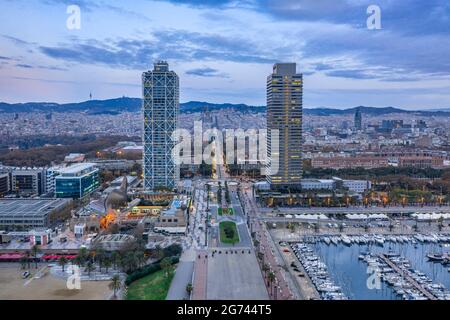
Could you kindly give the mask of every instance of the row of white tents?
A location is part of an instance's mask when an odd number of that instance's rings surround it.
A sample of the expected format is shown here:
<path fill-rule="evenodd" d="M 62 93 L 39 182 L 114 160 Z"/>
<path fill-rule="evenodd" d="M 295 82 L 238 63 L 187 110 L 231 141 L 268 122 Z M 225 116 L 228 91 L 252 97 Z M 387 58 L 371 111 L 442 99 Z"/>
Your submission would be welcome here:
<path fill-rule="evenodd" d="M 294 218 L 296 219 L 315 220 L 327 220 L 329 219 L 326 215 L 322 214 L 299 214 L 291 215 L 287 214 L 289 215 L 285 215 L 285 218 L 289 218 L 290 219 Z"/>
<path fill-rule="evenodd" d="M 388 218 L 389 217 L 385 214 L 346 214 L 346 218 L 352 220 L 364 220 L 368 219 L 377 220 L 387 220 Z"/>
<path fill-rule="evenodd" d="M 415 214 L 410 215 L 418 220 L 437 220 L 441 218 L 441 217 L 444 219 L 450 219 L 450 213 L 429 213 L 419 214 L 415 213 Z"/>

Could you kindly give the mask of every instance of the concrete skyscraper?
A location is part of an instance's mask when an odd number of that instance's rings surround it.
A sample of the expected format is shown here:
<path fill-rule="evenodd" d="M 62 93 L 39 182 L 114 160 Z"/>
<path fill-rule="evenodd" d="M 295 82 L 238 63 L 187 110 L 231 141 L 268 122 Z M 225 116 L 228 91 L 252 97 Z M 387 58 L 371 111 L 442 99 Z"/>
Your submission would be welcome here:
<path fill-rule="evenodd" d="M 273 68 L 273 73 L 267 77 L 267 145 L 268 165 L 267 180 L 273 189 L 299 189 L 302 175 L 302 101 L 303 85 L 302 74 L 297 73 L 295 63 L 276 63 Z M 278 144 L 275 138 L 279 137 Z"/>
<path fill-rule="evenodd" d="M 163 61 L 158 61 L 154 66 L 152 71 L 144 72 L 142 76 L 143 92 L 143 109 L 144 125 L 143 136 L 144 147 L 143 160 L 144 188 L 148 190 L 173 189 L 179 176 L 179 168 L 175 163 L 172 153 L 175 144 L 172 138 L 173 133 L 177 127 L 177 122 L 179 111 L 179 79 L 177 75 L 174 71 L 169 71 L 169 66 L 167 62 Z"/>

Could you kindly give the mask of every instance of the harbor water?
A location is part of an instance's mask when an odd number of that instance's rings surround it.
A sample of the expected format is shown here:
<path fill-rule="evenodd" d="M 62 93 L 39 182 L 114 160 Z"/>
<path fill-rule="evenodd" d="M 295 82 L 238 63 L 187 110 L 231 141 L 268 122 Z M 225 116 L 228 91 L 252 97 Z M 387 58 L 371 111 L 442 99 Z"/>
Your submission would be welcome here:
<path fill-rule="evenodd" d="M 328 245 L 322 242 L 317 242 L 311 245 L 314 250 L 325 263 L 327 265 L 330 276 L 336 284 L 341 287 L 343 292 L 349 299 L 364 300 L 396 300 L 401 298 L 382 280 L 380 289 L 369 289 L 367 284 L 370 274 L 367 273 L 368 267 L 367 263 L 358 259 L 359 256 L 368 252 L 376 254 L 389 252 L 399 254 L 409 260 L 412 268 L 422 272 L 432 279 L 434 283 L 440 283 L 450 290 L 450 272 L 448 272 L 448 267 L 438 263 L 429 261 L 426 255 L 430 253 L 450 253 L 450 248 L 434 243 L 417 243 L 419 244 L 385 242 L 383 247 L 375 244 L 351 244 L 349 247 L 342 243 L 335 245 Z"/>

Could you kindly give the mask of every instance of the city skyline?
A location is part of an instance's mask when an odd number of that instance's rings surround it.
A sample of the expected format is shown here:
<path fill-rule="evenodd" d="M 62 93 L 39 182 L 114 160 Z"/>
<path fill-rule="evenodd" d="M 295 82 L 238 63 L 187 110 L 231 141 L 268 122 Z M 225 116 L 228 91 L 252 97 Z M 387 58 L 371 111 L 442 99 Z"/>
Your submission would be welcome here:
<path fill-rule="evenodd" d="M 265 100 L 264 79 L 273 64 L 282 61 L 297 62 L 309 89 L 304 102 L 305 108 L 320 107 L 345 108 L 361 105 L 374 106 L 393 106 L 406 109 L 429 109 L 448 108 L 450 104 L 448 66 L 447 58 L 450 46 L 448 38 L 448 4 L 437 0 L 429 2 L 426 7 L 418 1 L 411 0 L 401 6 L 388 1 L 380 1 L 382 30 L 369 30 L 366 25 L 368 1 L 347 1 L 339 5 L 329 1 L 280 1 L 276 6 L 269 1 L 258 2 L 250 0 L 200 3 L 196 1 L 137 1 L 124 7 L 117 1 L 33 1 L 3 1 L 2 24 L 0 67 L 0 98 L 6 102 L 49 101 L 54 102 L 70 102 L 87 100 L 91 91 L 95 100 L 124 96 L 139 97 L 140 87 L 139 70 L 149 69 L 153 60 L 166 59 L 178 72 L 183 84 L 181 100 L 240 103 L 263 105 Z M 65 11 L 70 4 L 79 5 L 81 12 L 81 30 L 68 30 L 65 24 L 69 16 Z M 18 28 L 16 17 L 20 13 L 25 13 L 22 28 Z M 182 20 L 186 16 L 190 17 L 188 22 Z"/>

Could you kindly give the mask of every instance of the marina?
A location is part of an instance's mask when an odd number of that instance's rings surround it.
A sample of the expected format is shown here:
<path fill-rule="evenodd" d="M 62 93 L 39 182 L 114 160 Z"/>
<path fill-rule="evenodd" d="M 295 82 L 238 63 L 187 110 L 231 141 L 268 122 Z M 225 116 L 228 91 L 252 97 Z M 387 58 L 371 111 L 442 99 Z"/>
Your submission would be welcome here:
<path fill-rule="evenodd" d="M 379 234 L 349 235 L 322 235 L 306 236 L 299 242 L 290 244 L 300 262 L 304 259 L 304 252 L 316 257 L 322 263 L 321 270 L 309 269 L 313 272 L 307 272 L 313 283 L 313 278 L 317 277 L 317 272 L 325 270 L 329 285 L 339 288 L 342 295 L 349 299 L 386 300 L 450 300 L 449 287 L 450 289 L 449 265 L 450 235 L 434 234 L 383 235 Z M 375 270 L 381 281 L 377 288 L 369 288 L 368 281 L 371 274 L 367 270 Z"/>
<path fill-rule="evenodd" d="M 334 283 L 328 274 L 327 267 L 314 252 L 312 248 L 304 244 L 298 243 L 291 246 L 294 252 L 323 300 L 346 300 L 348 299 L 342 292 L 341 288 Z"/>

